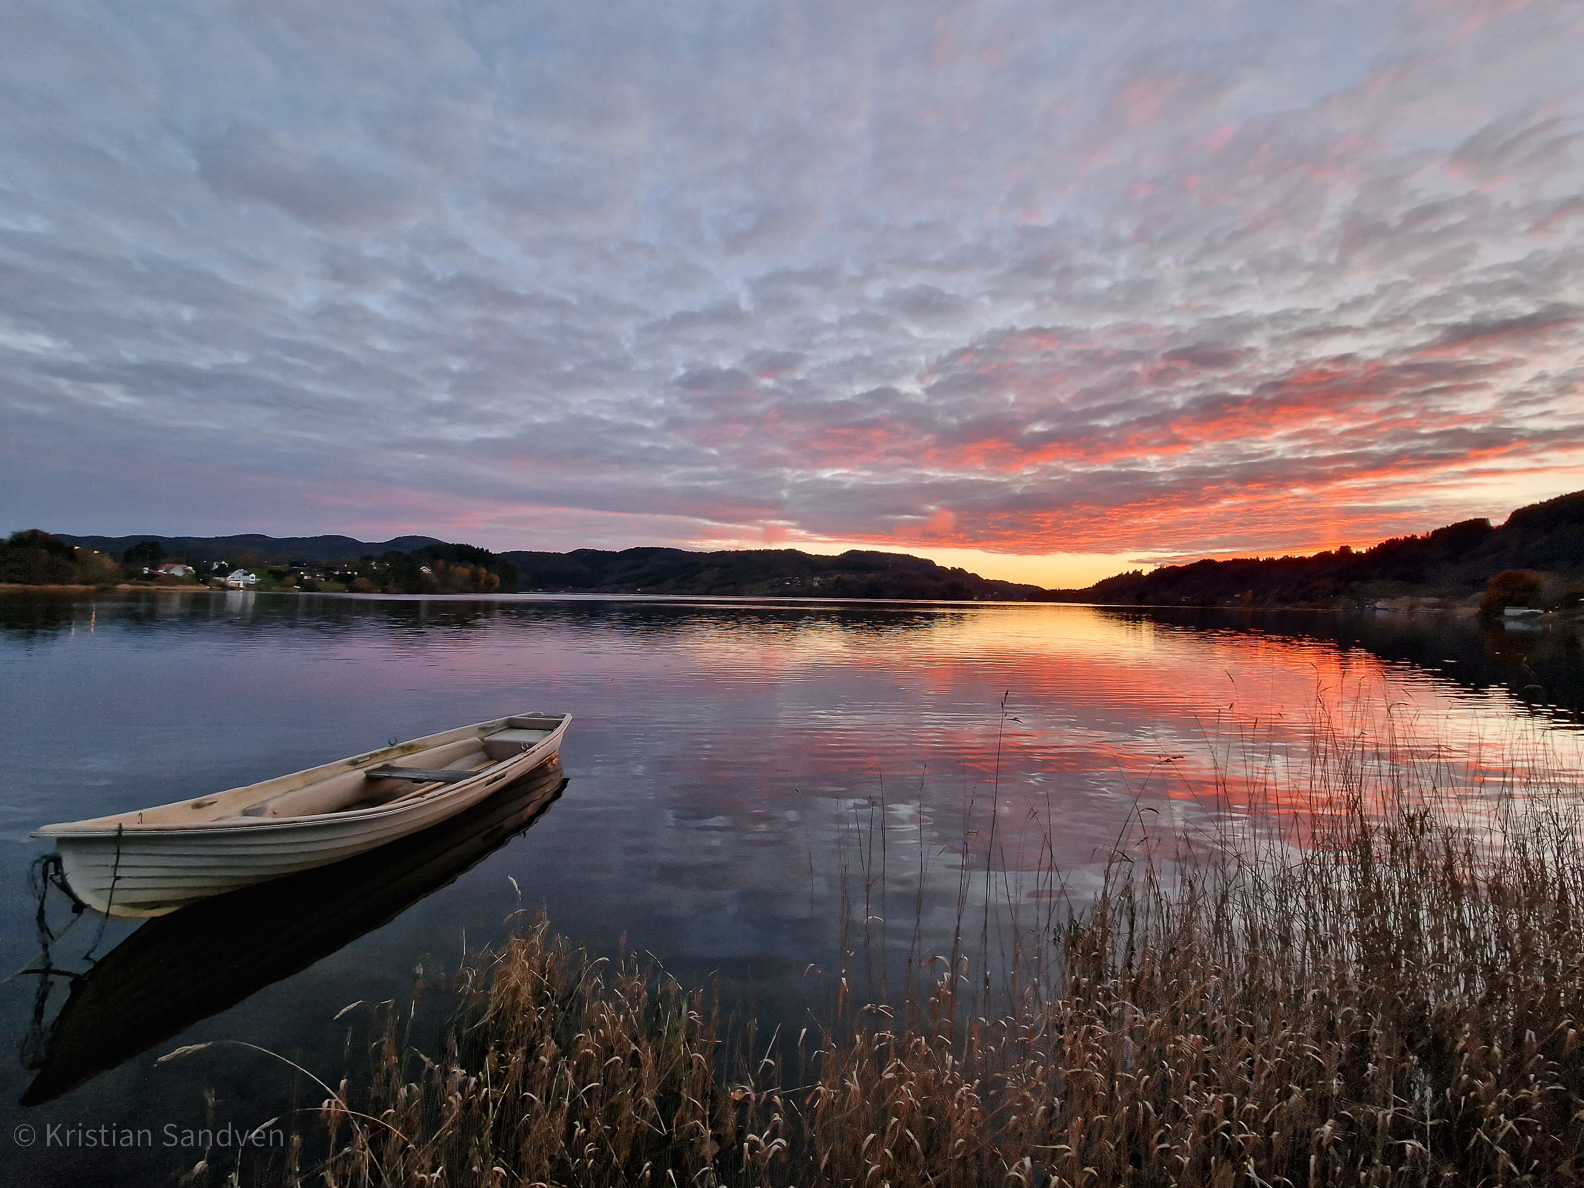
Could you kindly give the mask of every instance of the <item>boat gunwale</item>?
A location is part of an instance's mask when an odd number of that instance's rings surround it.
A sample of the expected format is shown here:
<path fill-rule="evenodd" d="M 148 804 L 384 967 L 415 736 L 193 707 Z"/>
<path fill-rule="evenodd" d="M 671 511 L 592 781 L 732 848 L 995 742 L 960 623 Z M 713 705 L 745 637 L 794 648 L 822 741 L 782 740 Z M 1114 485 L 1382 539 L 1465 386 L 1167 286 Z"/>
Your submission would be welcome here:
<path fill-rule="evenodd" d="M 571 720 L 571 714 L 516 713 L 414 739 L 402 743 L 213 793 L 77 822 L 51 823 L 30 832 L 31 839 L 111 839 L 130 836 L 200 836 L 222 831 L 252 833 L 261 830 L 279 830 L 344 821 L 366 821 L 402 813 L 476 789 L 481 782 L 491 782 L 533 757 L 539 756 L 562 738 Z M 81 828 L 75 826 L 180 806 L 200 800 L 262 785 L 320 774 L 325 778 L 376 766 L 394 752 L 421 749 L 463 740 L 476 730 L 481 740 L 510 727 L 513 719 L 557 720 L 547 736 L 525 751 L 490 764 L 467 779 L 379 805 L 321 813 L 271 818 L 246 818 L 236 815 L 185 824 L 124 822 Z"/>

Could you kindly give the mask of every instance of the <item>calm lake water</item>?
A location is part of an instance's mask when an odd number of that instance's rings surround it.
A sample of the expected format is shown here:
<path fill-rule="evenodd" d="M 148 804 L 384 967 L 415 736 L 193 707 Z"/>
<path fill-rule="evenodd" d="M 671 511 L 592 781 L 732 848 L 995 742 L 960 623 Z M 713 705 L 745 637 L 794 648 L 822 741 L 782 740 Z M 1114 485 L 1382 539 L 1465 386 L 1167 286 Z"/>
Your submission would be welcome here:
<path fill-rule="evenodd" d="M 897 929 L 927 946 L 949 944 L 959 884 L 1037 919 L 1094 886 L 1101 863 L 1142 826 L 1161 836 L 1211 835 L 1249 799 L 1302 802 L 1317 729 L 1435 765 L 1443 795 L 1472 805 L 1557 784 L 1576 792 L 1584 709 L 1584 669 L 1576 637 L 1403 616 L 1129 611 L 1062 606 L 762 603 L 513 597 L 486 601 L 153 593 L 92 597 L 0 595 L 0 734 L 8 779 L 0 814 L 0 954 L 7 974 L 40 962 L 28 865 L 48 848 L 27 838 L 35 826 L 198 795 L 511 711 L 572 712 L 560 773 L 543 773 L 444 835 L 375 856 L 358 867 L 147 926 L 81 917 L 52 948 L 51 964 L 88 976 L 44 1071 L 53 1100 L 16 1106 L 36 1073 L 12 1058 L 1 1086 L 0 1181 L 31 1184 L 166 1183 L 203 1154 L 172 1145 L 203 1124 L 248 1128 L 323 1097 L 270 1058 L 232 1046 L 157 1065 L 176 1045 L 238 1039 L 291 1056 L 333 1083 L 359 1054 L 343 1006 L 410 997 L 416 978 L 439 987 L 467 954 L 504 937 L 513 911 L 545 907 L 557 930 L 600 951 L 648 951 L 684 981 L 718 975 L 726 1001 L 750 1004 L 765 1018 L 795 1021 L 828 994 L 841 962 L 842 915 L 888 932 L 879 961 L 851 971 L 861 993 L 895 975 Z M 38 1065 L 36 975 L 0 984 L 8 1042 Z M 127 1150 L 58 1145 L 103 1125 L 149 1132 L 152 1144 Z M 54 978 L 40 1018 L 46 1024 L 67 998 L 67 981 Z M 57 929 L 70 918 L 56 893 L 49 918 Z"/>

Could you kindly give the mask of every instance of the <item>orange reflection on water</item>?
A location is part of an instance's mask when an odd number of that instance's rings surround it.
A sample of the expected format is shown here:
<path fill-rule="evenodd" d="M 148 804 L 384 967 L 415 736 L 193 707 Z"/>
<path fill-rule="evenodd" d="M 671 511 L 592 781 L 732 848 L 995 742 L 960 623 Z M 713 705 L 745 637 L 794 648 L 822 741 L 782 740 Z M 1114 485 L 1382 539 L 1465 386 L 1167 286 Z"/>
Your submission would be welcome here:
<path fill-rule="evenodd" d="M 923 765 L 960 773 L 961 793 L 980 814 L 994 798 L 1001 820 L 1062 833 L 1079 796 L 1104 794 L 1114 826 L 1132 797 L 1171 827 L 1206 819 L 1171 807 L 1217 812 L 1328 813 L 1350 794 L 1377 808 L 1395 792 L 1479 815 L 1494 797 L 1576 794 L 1581 782 L 1580 734 L 1539 723 L 1504 690 L 1473 691 L 1411 666 L 1325 641 L 1242 631 L 1180 628 L 1126 612 L 1069 606 L 989 606 L 910 613 L 919 621 L 909 628 L 856 630 L 838 618 L 807 614 L 745 635 L 739 623 L 702 626 L 679 641 L 699 669 L 724 677 L 748 672 L 791 689 L 839 673 L 841 686 L 854 694 L 838 706 L 815 707 L 788 697 L 780 727 L 796 741 L 798 761 L 824 770 L 862 771 L 900 786 Z M 1098 845 L 1097 807 L 1082 827 Z M 936 804 L 942 828 L 954 808 Z M 969 851 L 982 844 L 980 830 L 966 841 Z M 1007 695 L 1004 719 L 997 694 Z"/>

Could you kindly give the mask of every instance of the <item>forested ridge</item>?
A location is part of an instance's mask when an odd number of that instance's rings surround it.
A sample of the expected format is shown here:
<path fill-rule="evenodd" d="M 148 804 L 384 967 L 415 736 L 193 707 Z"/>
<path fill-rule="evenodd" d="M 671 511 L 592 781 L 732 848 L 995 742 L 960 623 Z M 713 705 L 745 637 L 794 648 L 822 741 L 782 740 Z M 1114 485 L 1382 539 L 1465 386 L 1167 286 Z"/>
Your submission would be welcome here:
<path fill-rule="evenodd" d="M 1484 591 L 1491 578 L 1506 570 L 1533 570 L 1545 575 L 1553 597 L 1563 597 L 1584 584 L 1584 490 L 1517 509 L 1499 527 L 1484 518 L 1461 521 L 1424 534 L 1391 538 L 1362 551 L 1345 547 L 1312 555 L 1262 559 L 1209 560 L 1117 575 L 1082 591 L 1063 591 L 1059 596 L 1076 601 L 1165 605 L 1249 603 L 1319 605 L 1411 595 L 1464 599 Z"/>
<path fill-rule="evenodd" d="M 1344 547 L 1311 555 L 1202 561 L 1120 574 L 1083 589 L 1055 590 L 993 579 L 907 554 L 857 549 L 832 557 L 788 549 L 696 551 L 662 547 L 499 552 L 418 535 L 367 543 L 347 536 L 275 537 L 253 534 L 220 537 L 104 536 L 53 535 L 37 530 L 15 533 L 0 549 L 0 582 L 28 584 L 103 584 L 120 580 L 175 580 L 149 572 L 164 562 L 187 562 L 198 570 L 195 580 L 212 580 L 229 565 L 255 567 L 264 587 L 399 593 L 506 593 L 518 591 L 781 597 L 1092 602 L 1161 605 L 1339 605 L 1408 595 L 1458 600 L 1481 594 L 1495 575 L 1508 571 L 1532 571 L 1541 577 L 1546 600 L 1558 604 L 1584 597 L 1584 490 L 1516 509 L 1499 526 L 1484 518 L 1466 520 L 1422 534 L 1390 538 L 1362 551 Z"/>

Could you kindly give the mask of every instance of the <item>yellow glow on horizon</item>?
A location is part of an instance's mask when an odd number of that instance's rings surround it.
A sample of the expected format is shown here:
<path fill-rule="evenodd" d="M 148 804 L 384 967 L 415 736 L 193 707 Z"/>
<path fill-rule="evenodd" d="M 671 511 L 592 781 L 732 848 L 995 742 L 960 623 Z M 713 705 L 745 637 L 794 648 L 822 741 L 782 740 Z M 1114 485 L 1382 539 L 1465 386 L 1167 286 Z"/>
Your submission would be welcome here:
<path fill-rule="evenodd" d="M 789 548 L 816 555 L 836 555 L 852 550 L 898 553 L 926 558 L 946 567 L 958 567 L 988 579 L 1026 583 L 1054 589 L 1084 588 L 1103 578 L 1130 570 L 1154 568 L 1154 561 L 1133 555 L 1054 552 L 1047 554 L 1018 554 L 968 548 L 946 548 L 818 539 L 788 539 L 772 544 L 762 541 L 717 539 L 686 546 L 703 550 Z"/>
<path fill-rule="evenodd" d="M 1084 588 L 1103 578 L 1134 569 L 1152 569 L 1152 562 L 1117 554 L 1057 553 L 1041 554 L 1008 554 L 976 549 L 919 547 L 894 550 L 925 557 L 943 566 L 962 568 L 986 578 L 1034 584 L 1048 588 Z"/>

